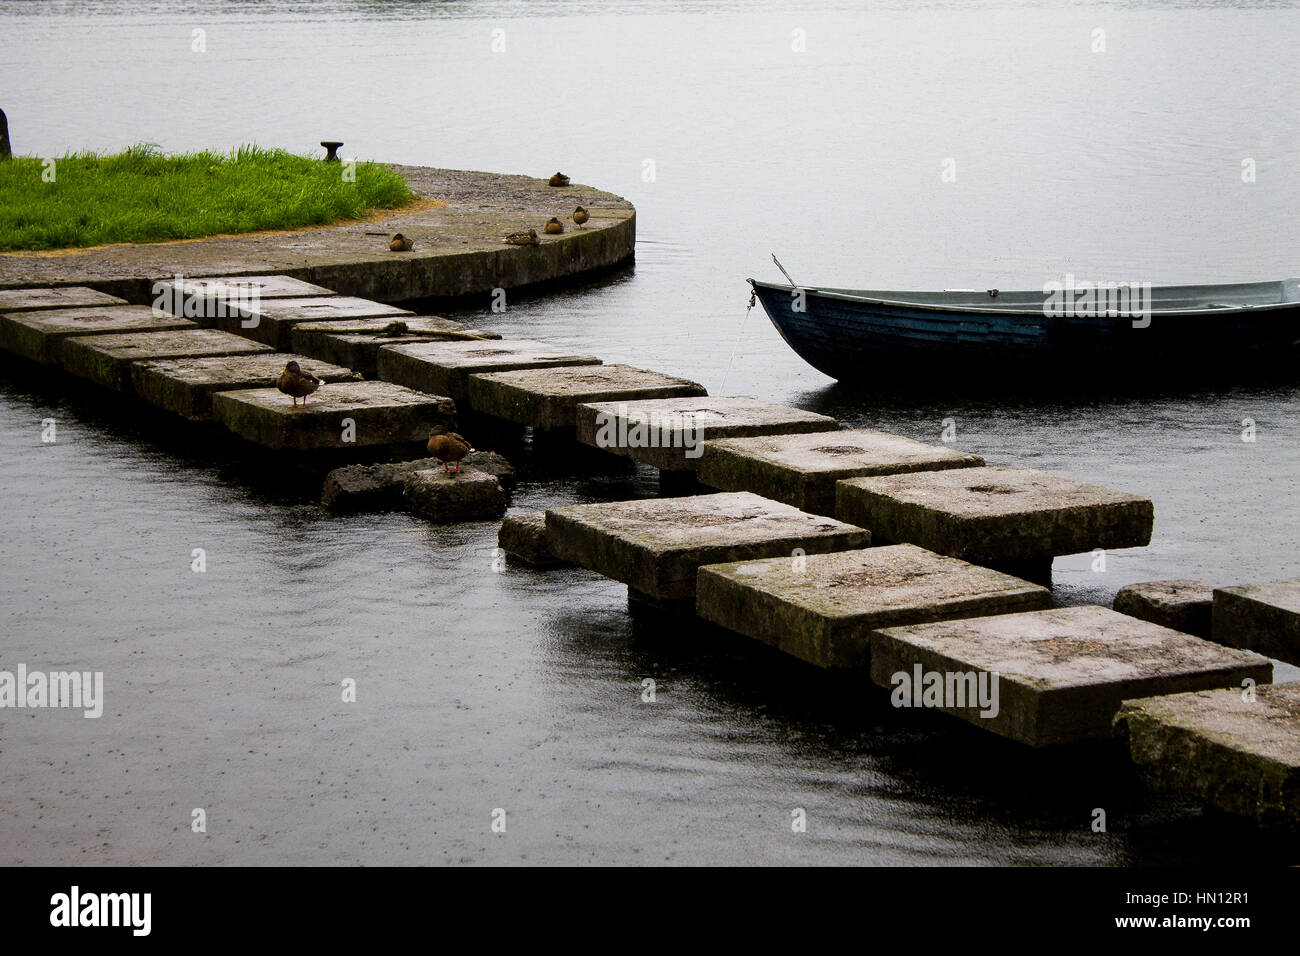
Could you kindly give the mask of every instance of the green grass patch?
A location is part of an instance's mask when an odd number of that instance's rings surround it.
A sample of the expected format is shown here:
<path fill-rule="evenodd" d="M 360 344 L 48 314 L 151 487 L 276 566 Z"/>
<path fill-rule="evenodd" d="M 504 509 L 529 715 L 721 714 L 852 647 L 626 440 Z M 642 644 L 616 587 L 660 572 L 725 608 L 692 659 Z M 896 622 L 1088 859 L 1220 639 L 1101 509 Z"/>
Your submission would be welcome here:
<path fill-rule="evenodd" d="M 0 251 L 72 248 L 122 242 L 153 242 L 272 229 L 291 229 L 365 217 L 371 210 L 400 208 L 414 198 L 404 179 L 385 166 L 356 162 L 354 182 L 344 181 L 345 165 L 291 154 L 283 150 L 244 146 L 227 155 L 205 152 L 166 156 L 153 145 L 136 145 L 119 154 L 76 153 L 54 160 L 52 168 L 44 159 L 19 157 L 0 161 Z"/>

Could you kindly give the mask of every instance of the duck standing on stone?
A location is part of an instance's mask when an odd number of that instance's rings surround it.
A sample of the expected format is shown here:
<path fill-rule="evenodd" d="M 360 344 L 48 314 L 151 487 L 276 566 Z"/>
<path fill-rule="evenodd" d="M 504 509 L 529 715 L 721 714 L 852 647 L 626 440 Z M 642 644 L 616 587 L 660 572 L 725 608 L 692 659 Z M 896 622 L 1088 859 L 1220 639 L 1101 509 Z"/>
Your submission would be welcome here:
<path fill-rule="evenodd" d="M 548 179 L 549 185 L 553 187 L 567 187 L 570 183 L 570 177 L 558 171 Z"/>
<path fill-rule="evenodd" d="M 564 230 L 563 224 L 557 217 L 553 217 L 544 225 L 544 232 L 547 234 L 562 234 Z"/>
<path fill-rule="evenodd" d="M 396 233 L 392 238 L 389 244 L 390 250 L 396 252 L 404 252 L 411 251 L 413 244 L 411 240 L 400 233 Z"/>
<path fill-rule="evenodd" d="M 571 218 L 577 226 L 582 227 L 588 221 L 589 217 L 588 211 L 580 205 L 575 208 Z"/>
<path fill-rule="evenodd" d="M 454 473 L 460 473 L 460 463 L 473 449 L 464 437 L 441 426 L 435 426 L 431 431 L 427 446 L 429 454 L 439 459 L 443 464 L 443 472 L 448 473 L 448 464 L 455 463 Z"/>
<path fill-rule="evenodd" d="M 276 379 L 276 386 L 278 390 L 292 397 L 294 407 L 298 407 L 298 398 L 302 398 L 304 408 L 306 404 L 306 397 L 318 389 L 322 381 L 310 373 L 303 371 L 297 361 L 289 361 L 284 370 Z"/>

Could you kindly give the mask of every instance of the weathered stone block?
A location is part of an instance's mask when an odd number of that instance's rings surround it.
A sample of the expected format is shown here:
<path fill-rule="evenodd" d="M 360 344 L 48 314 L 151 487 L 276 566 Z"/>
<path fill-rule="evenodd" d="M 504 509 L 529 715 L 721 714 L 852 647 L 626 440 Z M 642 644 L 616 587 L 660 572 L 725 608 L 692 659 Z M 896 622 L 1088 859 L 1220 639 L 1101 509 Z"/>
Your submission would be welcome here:
<path fill-rule="evenodd" d="M 164 283 L 169 287 L 172 298 L 163 304 L 169 306 L 168 310 L 184 316 L 184 311 L 177 311 L 177 304 L 183 309 L 185 300 L 216 302 L 243 302 L 253 295 L 261 299 L 309 298 L 336 295 L 332 290 L 298 279 L 283 275 L 249 275 L 247 276 L 183 277 Z"/>
<path fill-rule="evenodd" d="M 438 523 L 497 518 L 503 514 L 507 506 L 507 497 L 495 476 L 462 467 L 459 473 L 445 472 L 440 468 L 417 471 L 407 476 L 404 483 L 404 492 L 409 510 L 414 514 Z"/>
<path fill-rule="evenodd" d="M 461 323 L 435 316 L 411 316 L 403 319 L 379 318 L 338 321 L 301 323 L 293 327 L 290 338 L 295 352 L 351 368 L 371 378 L 377 377 L 377 357 L 380 349 L 396 345 L 435 341 L 471 341 L 500 339 L 500 334 L 471 328 Z"/>
<path fill-rule="evenodd" d="M 413 315 L 408 311 L 382 303 L 346 296 L 272 299 L 260 302 L 255 309 L 230 311 L 216 317 L 214 323 L 216 328 L 245 336 L 272 346 L 278 350 L 288 350 L 291 346 L 291 330 L 295 325 L 306 322 L 347 321 L 372 317 L 399 319 Z"/>
<path fill-rule="evenodd" d="M 878 628 L 1050 608 L 1052 595 L 1048 589 L 996 571 L 908 544 L 860 550 L 702 566 L 698 573 L 696 607 L 699 616 L 824 668 L 866 667 L 870 661 L 870 633 Z"/>
<path fill-rule="evenodd" d="M 176 317 L 155 315 L 147 306 L 115 305 L 110 306 L 32 311 L 0 315 L 0 346 L 27 359 L 45 364 L 59 364 L 62 360 L 62 345 L 68 338 L 93 335 L 197 329 L 194 323 Z"/>
<path fill-rule="evenodd" d="M 45 309 L 66 309 L 89 308 L 128 304 L 125 300 L 82 286 L 65 286 L 61 287 L 14 289 L 0 289 L 0 313 Z"/>
<path fill-rule="evenodd" d="M 62 352 L 62 364 L 66 371 L 119 391 L 128 391 L 131 387 L 131 365 L 139 361 L 225 355 L 242 355 L 271 352 L 268 347 L 238 336 L 216 330 L 191 328 L 182 330 L 82 336 L 66 339 Z"/>
<path fill-rule="evenodd" d="M 1255 820 L 1259 825 L 1300 833 L 1300 682 L 1255 687 L 1253 699 L 1240 688 L 1202 691 L 1126 701 L 1115 720 L 1119 731 L 1127 735 L 1131 757 L 1154 787 L 1190 795 L 1215 808 Z"/>
<path fill-rule="evenodd" d="M 272 387 L 289 360 L 297 360 L 302 369 L 327 383 L 359 380 L 360 376 L 349 369 L 299 356 L 268 351 L 264 353 L 179 359 L 166 359 L 134 362 L 129 369 L 135 392 L 148 402 L 193 420 L 210 420 L 212 395 L 221 391 Z"/>
<path fill-rule="evenodd" d="M 1119 590 L 1113 602 L 1114 610 L 1150 622 L 1208 639 L 1211 632 L 1211 611 L 1213 600 L 1213 586 L 1201 582 L 1188 580 L 1168 580 L 1127 585 Z"/>
<path fill-rule="evenodd" d="M 1300 578 L 1257 585 L 1246 585 L 1216 589 L 1213 593 L 1212 622 L 1212 639 L 1227 645 L 1251 650 L 1300 666 Z"/>
<path fill-rule="evenodd" d="M 830 417 L 749 397 L 693 397 L 649 399 L 577 405 L 576 414 L 577 440 L 665 471 L 692 471 L 697 469 L 705 442 L 726 437 L 828 432 L 838 429 L 838 422 Z M 748 487 L 728 490 L 755 490 Z"/>
<path fill-rule="evenodd" d="M 783 504 L 745 492 L 567 506 L 547 511 L 546 527 L 551 549 L 559 557 L 622 582 L 635 590 L 666 602 L 694 597 L 697 571 L 701 565 L 791 555 L 796 548 L 810 554 L 864 547 L 870 543 L 870 534 L 830 518 L 810 515 Z"/>
<path fill-rule="evenodd" d="M 835 515 L 835 482 L 847 478 L 985 465 L 982 457 L 873 430 L 861 429 L 838 431 L 833 435 L 812 434 L 713 439 L 705 440 L 697 477 L 705 484 L 725 491 L 748 490 L 816 514 Z"/>
<path fill-rule="evenodd" d="M 542 430 L 576 429 L 576 407 L 582 404 L 707 395 L 703 386 L 685 379 L 623 365 L 601 365 L 597 366 L 530 369 L 471 375 L 469 381 L 469 404 L 476 412 Z"/>
<path fill-rule="evenodd" d="M 848 479 L 837 482 L 836 515 L 841 520 L 871 529 L 878 540 L 913 543 L 934 551 L 981 563 L 1042 558 L 1105 549 L 1145 546 L 1150 540 L 1153 522 L 1152 500 L 1028 468 L 987 466 Z"/>
<path fill-rule="evenodd" d="M 290 398 L 273 388 L 218 392 L 212 397 L 212 416 L 236 434 L 269 448 L 302 451 L 349 448 L 426 441 L 433 425 L 455 426 L 455 407 L 449 398 L 419 393 L 383 382 L 362 381 L 326 384 L 308 398 L 306 407 L 292 407 Z"/>
<path fill-rule="evenodd" d="M 997 689 L 994 708 L 965 705 L 954 697 L 940 698 L 935 707 L 989 731 L 1037 747 L 1112 737 L 1112 721 L 1122 702 L 1134 698 L 1240 685 L 1245 679 L 1269 683 L 1273 666 L 1260 656 L 1228 648 L 1104 608 L 1082 606 L 880 629 L 871 638 L 871 677 L 876 684 L 891 689 L 895 702 L 925 703 L 904 691 L 926 685 L 930 673 L 957 689 L 959 675 L 971 675 Z"/>
<path fill-rule="evenodd" d="M 402 508 L 405 479 L 416 471 L 442 468 L 442 463 L 436 458 L 422 458 L 418 460 L 367 465 L 349 465 L 328 472 L 322 491 L 322 504 L 336 512 L 395 510 Z M 462 467 L 493 475 L 507 492 L 514 487 L 514 469 L 506 459 L 495 452 L 475 450 L 462 460 Z"/>
<path fill-rule="evenodd" d="M 505 516 L 498 538 L 498 547 L 509 555 L 535 567 L 550 567 L 566 563 L 557 557 L 550 547 L 546 531 L 545 512 L 540 510 L 516 511 Z"/>
<path fill-rule="evenodd" d="M 377 357 L 377 374 L 379 378 L 418 390 L 447 395 L 463 404 L 469 400 L 469 376 L 478 373 L 569 366 L 601 365 L 601 360 L 597 357 L 531 340 L 521 339 L 504 339 L 487 343 L 461 342 L 429 342 L 397 345 L 381 349 Z"/>

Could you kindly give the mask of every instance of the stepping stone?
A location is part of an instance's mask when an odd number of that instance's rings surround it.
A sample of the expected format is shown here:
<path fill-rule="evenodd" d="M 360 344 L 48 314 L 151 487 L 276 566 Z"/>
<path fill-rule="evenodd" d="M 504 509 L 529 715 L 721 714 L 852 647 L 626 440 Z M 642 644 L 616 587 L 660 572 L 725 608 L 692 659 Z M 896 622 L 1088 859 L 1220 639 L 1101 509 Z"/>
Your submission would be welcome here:
<path fill-rule="evenodd" d="M 713 439 L 706 440 L 698 468 L 698 478 L 703 483 L 723 491 L 748 490 L 814 513 L 828 515 L 835 514 L 835 484 L 841 479 L 985 465 L 983 458 L 945 447 L 929 445 L 900 436 L 873 430 L 842 430 L 831 436 L 815 434 Z"/>
<path fill-rule="evenodd" d="M 190 328 L 182 330 L 84 336 L 66 339 L 63 347 L 62 364 L 66 371 L 119 391 L 129 391 L 131 387 L 131 367 L 133 363 L 146 360 L 246 354 L 271 352 L 270 348 L 239 336 L 215 330 Z"/>
<path fill-rule="evenodd" d="M 215 317 L 215 327 L 230 332 L 243 335 L 281 350 L 289 350 L 292 328 L 298 323 L 353 320 L 372 317 L 383 317 L 391 320 L 412 316 L 412 312 L 388 305 L 359 298 L 343 296 L 319 297 L 274 299 L 260 302 L 255 309 L 229 312 Z"/>
<path fill-rule="evenodd" d="M 470 375 L 469 383 L 469 404 L 476 412 L 542 430 L 573 430 L 576 426 L 576 407 L 581 404 L 707 395 L 703 386 L 688 380 L 624 365 L 529 369 Z"/>
<path fill-rule="evenodd" d="M 879 629 L 871 637 L 871 679 L 889 690 L 896 706 L 932 706 L 990 731 L 1035 747 L 1112 737 L 1112 721 L 1124 700 L 1219 687 L 1239 687 L 1247 679 L 1263 684 L 1271 681 L 1272 665 L 1260 656 L 1228 648 L 1101 607 L 1083 606 Z M 995 708 L 982 707 L 953 693 L 965 677 L 965 688 L 981 683 L 996 692 Z M 936 674 L 946 692 L 927 701 L 922 690 L 933 681 Z"/>
<path fill-rule="evenodd" d="M 336 295 L 332 290 L 284 275 L 249 276 L 194 277 L 181 276 L 154 285 L 155 294 L 169 297 L 157 304 L 160 309 L 187 317 L 185 309 L 206 313 L 203 303 L 221 301 L 232 303 L 244 303 L 251 299 L 274 299 L 331 296 Z"/>
<path fill-rule="evenodd" d="M 702 565 L 791 555 L 797 548 L 808 554 L 865 547 L 870 543 L 870 533 L 826 517 L 810 515 L 784 504 L 743 492 L 568 506 L 546 511 L 546 535 L 555 556 L 610 577 L 649 597 L 672 602 L 695 597 L 697 569 Z"/>
<path fill-rule="evenodd" d="M 455 426 L 455 408 L 450 399 L 419 393 L 384 382 L 363 381 L 326 384 L 308 398 L 306 407 L 293 408 L 289 397 L 272 388 L 217 392 L 212 399 L 212 416 L 237 435 L 269 448 L 299 451 L 354 448 L 388 444 L 426 442 L 433 425 Z"/>
<path fill-rule="evenodd" d="M 143 332 L 197 329 L 195 323 L 176 317 L 155 315 L 149 307 L 132 305 L 40 310 L 0 315 L 0 346 L 27 359 L 45 364 L 59 364 L 62 359 L 62 346 L 67 339 L 81 336 L 133 332 Z"/>
<path fill-rule="evenodd" d="M 400 344 L 426 342 L 432 340 L 467 340 L 500 339 L 499 333 L 473 329 L 459 322 L 435 316 L 412 316 L 404 319 L 372 318 L 344 321 L 300 323 L 292 328 L 291 341 L 295 352 L 352 368 L 371 378 L 377 377 L 377 355 L 381 348 Z"/>
<path fill-rule="evenodd" d="M 1048 589 L 1002 573 L 908 544 L 806 556 L 794 559 L 789 556 L 700 567 L 695 605 L 699 616 L 824 668 L 865 667 L 870 661 L 870 633 L 877 628 L 1049 608 L 1052 594 Z"/>
<path fill-rule="evenodd" d="M 870 529 L 879 541 L 914 543 L 930 550 L 979 563 L 1044 558 L 1103 549 L 1145 546 L 1150 542 L 1153 520 L 1152 500 L 1028 468 L 984 466 L 841 480 L 837 485 L 836 512 L 838 519 Z"/>
<path fill-rule="evenodd" d="M 467 403 L 469 396 L 469 376 L 477 373 L 570 366 L 601 365 L 601 360 L 597 357 L 527 339 L 509 339 L 485 343 L 463 342 L 428 342 L 398 345 L 381 349 L 377 358 L 377 376 L 382 379 L 423 391 L 450 396 L 459 403 Z"/>
<path fill-rule="evenodd" d="M 336 512 L 351 512 L 402 509 L 405 479 L 416 471 L 442 468 L 442 462 L 432 457 L 412 461 L 344 466 L 328 473 L 322 491 L 322 504 Z M 495 452 L 475 450 L 462 460 L 462 467 L 493 475 L 507 491 L 514 487 L 514 469 L 505 458 Z"/>
<path fill-rule="evenodd" d="M 729 437 L 835 431 L 839 423 L 830 417 L 749 397 L 701 397 L 650 399 L 578 405 L 576 412 L 576 440 L 663 470 L 692 471 L 698 467 L 704 441 Z M 756 490 L 744 487 L 727 490 Z"/>
<path fill-rule="evenodd" d="M 509 555 L 535 567 L 550 567 L 566 564 L 551 551 L 546 531 L 545 511 L 540 510 L 527 510 L 510 513 L 505 516 L 498 537 L 498 547 Z"/>
<path fill-rule="evenodd" d="M 505 512 L 508 498 L 495 476 L 463 467 L 459 473 L 446 473 L 440 465 L 437 469 L 415 471 L 405 478 L 404 491 L 408 507 L 412 513 L 438 523 L 497 518 Z"/>
<path fill-rule="evenodd" d="M 1131 758 L 1140 767 L 1146 780 L 1157 788 L 1187 794 L 1221 810 L 1255 820 L 1259 825 L 1300 833 L 1300 682 L 1256 686 L 1253 700 L 1239 688 L 1193 692 L 1125 702 L 1115 721 L 1120 731 L 1127 734 Z"/>
<path fill-rule="evenodd" d="M 1300 578 L 1257 585 L 1247 585 L 1217 589 L 1213 591 L 1212 636 L 1215 641 L 1232 646 L 1251 650 L 1300 666 Z"/>
<path fill-rule="evenodd" d="M 123 299 L 82 286 L 16 289 L 0 289 L 0 313 L 45 309 L 67 309 L 97 307 L 128 304 Z"/>
<path fill-rule="evenodd" d="M 1127 585 L 1119 590 L 1113 602 L 1113 610 L 1144 620 L 1208 639 L 1211 634 L 1211 612 L 1214 590 L 1211 585 L 1192 580 L 1168 580 Z"/>
<path fill-rule="evenodd" d="M 133 363 L 130 370 L 132 384 L 137 394 L 148 402 L 192 420 L 212 419 L 211 400 L 216 392 L 223 391 L 272 387 L 288 361 L 297 360 L 303 370 L 326 382 L 357 381 L 360 377 L 349 369 L 299 356 L 267 351 L 262 353 L 141 361 Z"/>

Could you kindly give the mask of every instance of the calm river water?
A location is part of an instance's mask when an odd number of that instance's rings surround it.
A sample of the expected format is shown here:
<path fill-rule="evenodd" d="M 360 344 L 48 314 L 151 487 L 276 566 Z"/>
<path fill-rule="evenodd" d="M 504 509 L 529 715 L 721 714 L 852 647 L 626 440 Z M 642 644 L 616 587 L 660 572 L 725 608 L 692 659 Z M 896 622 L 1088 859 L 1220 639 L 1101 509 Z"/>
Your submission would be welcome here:
<path fill-rule="evenodd" d="M 508 313 L 476 322 L 703 381 L 714 394 L 757 394 L 932 442 L 952 417 L 959 446 L 999 463 L 1022 463 L 1152 496 L 1158 521 L 1150 548 L 1112 554 L 1103 574 L 1084 556 L 1056 562 L 1061 602 L 1108 602 L 1123 583 L 1175 576 L 1226 584 L 1300 576 L 1300 389 L 1265 388 L 1014 399 L 951 394 L 937 380 L 909 398 L 847 394 L 791 354 L 758 309 L 745 319 L 746 276 L 775 277 L 771 251 L 803 282 L 879 288 L 1032 287 L 1066 274 L 1158 283 L 1282 278 L 1300 273 L 1294 231 L 1300 204 L 1300 12 L 1294 3 L 674 3 L 336 2 L 0 3 L 0 95 L 16 152 L 44 156 L 151 141 L 170 151 L 253 142 L 311 152 L 325 138 L 364 158 L 546 175 L 558 168 L 638 205 L 636 268 L 583 289 L 517 299 Z M 0 666 L 104 671 L 107 705 L 99 721 L 60 711 L 0 711 L 0 863 L 1165 863 L 1284 853 L 1250 828 L 1143 789 L 1115 751 L 1034 754 L 937 717 L 895 711 L 865 681 L 824 676 L 753 644 L 629 617 L 623 587 L 581 570 L 493 572 L 494 522 L 437 529 L 401 514 L 331 518 L 315 504 L 317 485 L 279 480 L 221 450 L 181 443 L 151 418 L 6 366 L 0 380 Z M 558 478 L 526 462 L 515 504 L 525 507 L 655 493 L 653 475 Z M 790 832 L 794 807 L 807 809 L 808 833 Z M 1095 807 L 1107 809 L 1109 833 L 1090 831 Z M 206 550 L 207 573 L 190 572 L 191 550 Z M 40 443 L 45 418 L 58 421 L 57 443 Z M 658 682 L 656 703 L 640 700 L 645 677 Z M 490 832 L 495 808 L 507 812 L 506 834 Z M 206 811 L 207 833 L 191 832 L 193 809 Z M 357 681 L 357 702 L 340 701 L 345 678 Z"/>

